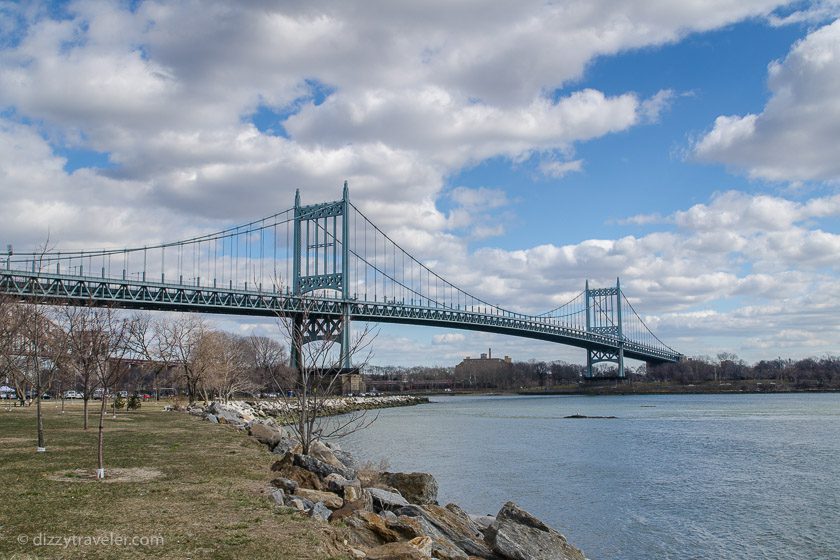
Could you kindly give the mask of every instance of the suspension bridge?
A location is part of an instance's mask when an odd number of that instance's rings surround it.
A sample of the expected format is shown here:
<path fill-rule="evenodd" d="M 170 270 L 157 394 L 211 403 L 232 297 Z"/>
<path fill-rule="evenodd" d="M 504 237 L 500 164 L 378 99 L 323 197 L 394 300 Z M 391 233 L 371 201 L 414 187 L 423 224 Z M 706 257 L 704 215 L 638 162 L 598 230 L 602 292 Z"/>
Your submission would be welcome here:
<path fill-rule="evenodd" d="M 351 368 L 351 320 L 466 329 L 548 341 L 583 348 L 587 351 L 588 375 L 594 376 L 593 366 L 604 361 L 618 364 L 618 375 L 623 378 L 625 357 L 653 363 L 676 362 L 682 357 L 652 333 L 622 292 L 619 280 L 613 287 L 586 288 L 567 303 L 541 314 L 519 313 L 491 303 L 452 284 L 404 250 L 352 204 L 346 181 L 341 200 L 302 206 L 298 191 L 292 208 L 246 224 L 181 241 L 141 247 L 63 252 L 53 250 L 16 254 L 9 245 L 4 264 L 0 264 L 0 293 L 44 304 L 91 305 L 141 309 L 291 318 L 303 343 L 327 339 L 341 342 L 341 367 Z M 292 350 L 292 366 L 300 364 L 301 356 Z"/>

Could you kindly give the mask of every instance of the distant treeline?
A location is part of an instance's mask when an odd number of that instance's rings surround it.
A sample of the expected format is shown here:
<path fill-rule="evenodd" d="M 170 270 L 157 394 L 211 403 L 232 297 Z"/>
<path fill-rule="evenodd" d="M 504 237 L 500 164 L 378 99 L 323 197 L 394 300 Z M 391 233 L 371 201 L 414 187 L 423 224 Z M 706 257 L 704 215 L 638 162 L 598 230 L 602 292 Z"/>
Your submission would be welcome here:
<path fill-rule="evenodd" d="M 633 382 L 656 382 L 684 385 L 700 384 L 709 382 L 730 383 L 745 381 L 766 381 L 776 384 L 779 389 L 804 390 L 825 390 L 840 389 L 840 356 L 828 356 L 820 358 L 808 358 L 796 361 L 788 359 L 763 360 L 751 365 L 734 355 L 726 353 L 714 357 L 694 357 L 672 364 L 662 364 L 648 368 L 644 363 L 636 367 L 625 367 L 626 380 Z M 453 389 L 475 390 L 517 390 L 528 388 L 575 384 L 583 380 L 586 370 L 585 365 L 530 360 L 526 362 L 511 362 L 508 367 L 490 367 L 483 370 L 478 363 L 464 372 L 452 367 L 408 367 L 382 366 L 365 369 L 371 378 L 405 383 L 407 387 L 422 386 L 424 381 L 448 382 Z M 605 368 L 598 371 L 601 376 L 612 377 L 617 373 L 616 368 Z"/>

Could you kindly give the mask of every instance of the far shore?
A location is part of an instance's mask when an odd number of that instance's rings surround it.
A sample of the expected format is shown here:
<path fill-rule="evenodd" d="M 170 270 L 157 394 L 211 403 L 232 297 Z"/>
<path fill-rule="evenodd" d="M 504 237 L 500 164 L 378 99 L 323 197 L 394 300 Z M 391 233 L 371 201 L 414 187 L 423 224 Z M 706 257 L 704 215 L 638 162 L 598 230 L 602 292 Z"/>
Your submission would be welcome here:
<path fill-rule="evenodd" d="M 391 395 L 408 394 L 439 397 L 464 396 L 505 396 L 520 395 L 524 396 L 545 395 L 582 395 L 586 396 L 619 395 L 695 394 L 771 394 L 794 393 L 831 393 L 840 392 L 840 388 L 830 387 L 797 387 L 773 381 L 749 380 L 717 383 L 711 382 L 692 384 L 680 384 L 653 382 L 633 382 L 626 380 L 596 380 L 575 384 L 525 388 L 518 390 L 503 390 L 483 389 L 469 390 L 461 389 L 450 391 L 424 391 L 414 390 L 403 393 L 382 393 Z"/>

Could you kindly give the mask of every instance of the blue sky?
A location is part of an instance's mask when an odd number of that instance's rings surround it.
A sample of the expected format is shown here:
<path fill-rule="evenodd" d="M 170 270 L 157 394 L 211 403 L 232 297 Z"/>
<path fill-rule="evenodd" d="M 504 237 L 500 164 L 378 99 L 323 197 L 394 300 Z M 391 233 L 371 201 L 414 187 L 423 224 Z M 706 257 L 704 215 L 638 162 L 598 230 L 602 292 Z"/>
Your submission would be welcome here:
<path fill-rule="evenodd" d="M 689 356 L 734 352 L 748 360 L 837 354 L 840 244 L 840 163 L 835 150 L 840 134 L 840 9 L 836 2 L 715 1 L 695 4 L 630 0 L 546 3 L 534 0 L 517 3 L 371 3 L 353 6 L 326 1 L 259 8 L 224 2 L 28 3 L 0 5 L 0 188 L 6 203 L 0 211 L 0 241 L 23 248 L 37 244 L 47 232 L 64 248 L 138 245 L 182 238 L 253 219 L 290 207 L 297 187 L 307 202 L 335 199 L 347 178 L 355 204 L 413 254 L 474 294 L 530 313 L 548 309 L 582 288 L 585 279 L 604 285 L 621 276 L 625 290 L 662 338 Z M 453 363 L 488 348 L 518 358 L 583 360 L 581 351 L 491 335 L 383 326 L 373 358 L 377 364 Z M 274 332 L 273 324 L 228 319 L 219 326 L 240 331 Z"/>

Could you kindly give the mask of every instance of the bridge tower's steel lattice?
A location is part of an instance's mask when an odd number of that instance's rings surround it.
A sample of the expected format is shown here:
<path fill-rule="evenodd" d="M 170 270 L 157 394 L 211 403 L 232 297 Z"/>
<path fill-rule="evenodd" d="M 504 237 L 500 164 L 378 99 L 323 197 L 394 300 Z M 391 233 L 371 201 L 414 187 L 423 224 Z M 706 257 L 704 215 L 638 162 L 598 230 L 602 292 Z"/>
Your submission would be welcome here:
<path fill-rule="evenodd" d="M 298 189 L 295 195 L 293 237 L 293 251 L 292 294 L 299 298 L 310 292 L 337 292 L 342 303 L 342 313 L 340 317 L 330 316 L 313 316 L 308 313 L 298 314 L 293 317 L 293 341 L 291 355 L 291 367 L 298 370 L 302 365 L 302 345 L 340 336 L 340 364 L 343 369 L 351 368 L 350 341 L 349 246 L 349 222 L 350 208 L 348 182 L 344 181 L 342 200 L 302 206 Z"/>
<path fill-rule="evenodd" d="M 622 297 L 620 283 L 618 278 L 614 287 L 590 289 L 588 279 L 585 288 L 586 314 L 586 330 L 590 332 L 608 335 L 616 338 L 619 342 L 616 349 L 599 349 L 587 348 L 587 377 L 592 378 L 596 376 L 592 367 L 599 363 L 608 362 L 616 363 L 618 367 L 618 377 L 625 378 L 624 363 L 624 339 L 622 315 Z"/>

